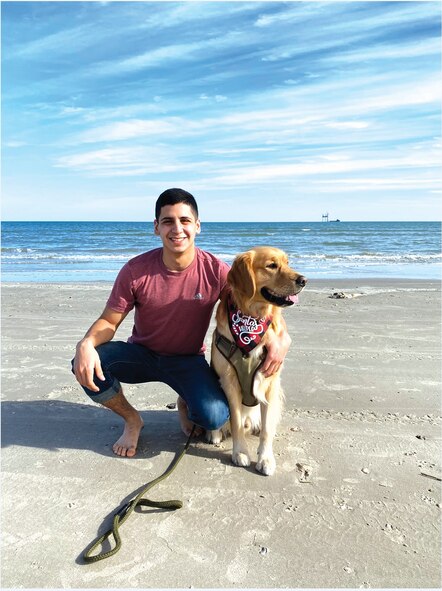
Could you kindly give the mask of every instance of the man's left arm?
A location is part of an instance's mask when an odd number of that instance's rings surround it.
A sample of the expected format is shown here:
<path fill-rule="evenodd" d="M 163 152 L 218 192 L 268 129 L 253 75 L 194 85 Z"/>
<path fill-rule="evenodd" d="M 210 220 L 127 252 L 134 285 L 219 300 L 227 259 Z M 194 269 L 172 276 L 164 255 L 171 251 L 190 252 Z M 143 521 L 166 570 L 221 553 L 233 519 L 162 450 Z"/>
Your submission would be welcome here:
<path fill-rule="evenodd" d="M 286 323 L 282 317 L 281 320 L 281 328 L 279 334 L 270 333 L 266 344 L 267 354 L 263 364 L 260 370 L 265 377 L 269 377 L 275 373 L 280 369 L 289 349 L 292 340 L 287 331 Z"/>

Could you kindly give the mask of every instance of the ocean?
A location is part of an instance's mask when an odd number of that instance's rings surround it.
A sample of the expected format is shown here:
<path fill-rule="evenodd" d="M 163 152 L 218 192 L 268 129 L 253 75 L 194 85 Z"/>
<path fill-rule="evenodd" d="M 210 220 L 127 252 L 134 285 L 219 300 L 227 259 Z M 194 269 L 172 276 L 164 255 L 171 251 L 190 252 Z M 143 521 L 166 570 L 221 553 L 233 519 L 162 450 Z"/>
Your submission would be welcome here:
<path fill-rule="evenodd" d="M 393 278 L 426 279 L 441 280 L 441 224 L 437 222 L 295 222 L 225 223 L 207 222 L 202 224 L 202 232 L 197 238 L 197 245 L 230 263 L 236 254 L 257 245 L 269 245 L 281 248 L 287 252 L 292 266 L 310 279 Z M 146 222 L 2 222 L 2 282 L 84 282 L 113 281 L 122 265 L 133 256 L 161 245 L 159 238 L 153 234 L 153 224 Z"/>

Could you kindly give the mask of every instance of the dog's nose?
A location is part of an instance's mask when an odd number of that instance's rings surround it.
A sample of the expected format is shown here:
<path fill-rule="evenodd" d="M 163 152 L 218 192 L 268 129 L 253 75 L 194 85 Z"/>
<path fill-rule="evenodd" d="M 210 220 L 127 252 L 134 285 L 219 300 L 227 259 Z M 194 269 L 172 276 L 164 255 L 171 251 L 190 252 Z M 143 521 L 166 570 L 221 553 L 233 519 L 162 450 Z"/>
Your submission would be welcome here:
<path fill-rule="evenodd" d="M 296 279 L 296 284 L 302 287 L 306 287 L 305 286 L 308 280 L 307 279 L 307 278 L 301 275 Z"/>

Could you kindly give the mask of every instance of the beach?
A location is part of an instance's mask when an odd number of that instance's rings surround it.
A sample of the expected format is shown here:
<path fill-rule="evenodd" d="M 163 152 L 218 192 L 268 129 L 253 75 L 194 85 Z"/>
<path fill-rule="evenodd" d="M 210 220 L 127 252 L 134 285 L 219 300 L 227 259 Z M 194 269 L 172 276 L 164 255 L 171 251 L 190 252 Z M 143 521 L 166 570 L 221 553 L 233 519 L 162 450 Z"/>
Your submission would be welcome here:
<path fill-rule="evenodd" d="M 254 471 L 255 452 L 249 469 L 239 468 L 230 463 L 231 438 L 214 447 L 197 438 L 173 474 L 147 495 L 154 500 L 181 499 L 184 507 L 176 512 L 136 511 L 121 529 L 123 547 L 115 557 L 87 566 L 80 557 L 91 541 L 110 527 L 114 509 L 134 497 L 144 484 L 160 475 L 187 441 L 178 424 L 177 411 L 166 407 L 177 400 L 174 391 L 159 383 L 125 387 L 126 395 L 142 415 L 145 423 L 136 458 L 117 458 L 110 449 L 122 430 L 118 417 L 89 401 L 69 370 L 76 343 L 103 309 L 110 289 L 110 283 L 5 283 L 2 287 L 2 521 L 2 588 L 437 588 L 441 586 L 440 544 L 441 462 L 440 282 L 434 280 L 367 279 L 311 280 L 296 306 L 283 311 L 293 341 L 281 376 L 287 402 L 274 444 L 277 466 L 276 475 L 267 478 Z M 124 341 L 131 331 L 131 314 L 116 334 Z M 257 438 L 250 436 L 252 450 L 256 450 Z"/>

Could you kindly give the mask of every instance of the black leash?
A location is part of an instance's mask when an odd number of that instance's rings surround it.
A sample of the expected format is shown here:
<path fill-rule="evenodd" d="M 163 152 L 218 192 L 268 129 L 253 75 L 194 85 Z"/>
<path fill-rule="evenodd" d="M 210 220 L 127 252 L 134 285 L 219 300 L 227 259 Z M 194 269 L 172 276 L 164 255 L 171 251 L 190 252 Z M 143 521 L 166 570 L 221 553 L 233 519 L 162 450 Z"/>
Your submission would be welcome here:
<path fill-rule="evenodd" d="M 105 534 L 99 537 L 83 554 L 84 561 L 89 564 L 111 557 L 118 552 L 122 544 L 119 532 L 119 528 L 128 518 L 137 506 L 148 506 L 157 508 L 175 510 L 181 508 L 184 504 L 179 500 L 155 501 L 142 498 L 145 493 L 172 473 L 188 449 L 195 429 L 194 425 L 183 450 L 164 473 L 154 480 L 147 484 L 137 496 L 117 510 L 114 516 L 112 528 L 108 530 Z M 102 551 L 101 553 L 91 556 L 91 553 L 106 540 L 112 535 L 115 542 L 115 547 L 108 551 Z"/>

